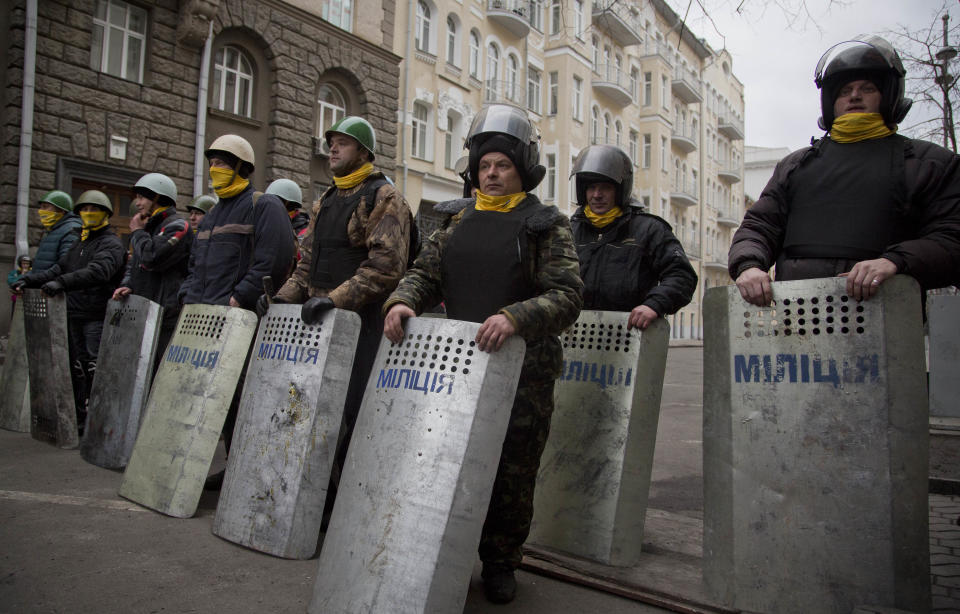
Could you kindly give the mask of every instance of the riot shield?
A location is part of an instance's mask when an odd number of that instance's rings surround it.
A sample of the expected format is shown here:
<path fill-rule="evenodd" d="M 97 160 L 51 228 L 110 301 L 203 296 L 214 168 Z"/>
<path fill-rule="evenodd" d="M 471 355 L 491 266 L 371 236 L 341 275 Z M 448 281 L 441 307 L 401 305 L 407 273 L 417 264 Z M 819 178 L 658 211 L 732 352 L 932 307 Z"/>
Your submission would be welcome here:
<path fill-rule="evenodd" d="M 102 334 L 96 374 L 91 388 L 86 427 L 80 446 L 81 456 L 90 463 L 107 468 L 124 468 L 129 458 L 140 426 L 142 413 L 150 388 L 154 355 L 159 332 L 160 320 L 163 309 L 160 305 L 141 296 L 129 295 L 122 301 L 109 301 Z"/>
<path fill-rule="evenodd" d="M 250 358 L 224 482 L 213 524 L 213 532 L 220 537 L 275 556 L 300 559 L 311 558 L 316 550 L 329 478 L 360 328 L 360 318 L 356 313 L 337 309 L 327 312 L 319 325 L 306 325 L 300 318 L 301 305 L 274 304 L 262 319 Z"/>
<path fill-rule="evenodd" d="M 383 338 L 353 433 L 331 519 L 320 554 L 319 569 L 309 612 L 326 614 L 420 612 L 425 613 L 462 611 L 522 364 L 525 344 L 519 337 L 510 338 L 497 353 L 480 352 L 473 341 L 479 324 L 433 318 L 412 318 L 407 321 L 405 338 L 396 346 Z"/>
<path fill-rule="evenodd" d="M 761 308 L 745 303 L 734 286 L 709 289 L 705 297 L 704 392 L 704 579 L 714 598 L 733 608 L 747 611 L 788 613 L 847 613 L 862 604 L 926 612 L 930 605 L 927 480 L 928 422 L 921 303 L 918 285 L 911 277 L 897 276 L 883 283 L 875 297 L 859 303 L 845 294 L 845 279 L 835 278 L 773 283 L 773 305 Z"/>
<path fill-rule="evenodd" d="M 30 416 L 29 378 L 24 321 L 23 297 L 21 297 L 14 305 L 3 368 L 0 372 L 0 428 L 18 432 L 29 432 L 31 423 Z"/>
<path fill-rule="evenodd" d="M 70 373 L 66 308 L 66 300 L 64 294 L 48 298 L 41 290 L 30 289 L 24 291 L 22 299 L 24 303 L 24 322 L 29 370 L 31 415 L 31 434 L 33 438 L 53 444 L 65 449 L 77 448 L 79 442 L 75 402 Z"/>
<path fill-rule="evenodd" d="M 257 315 L 244 309 L 207 305 L 188 305 L 182 311 L 175 331 L 153 383 L 140 429 L 119 490 L 121 496 L 171 516 L 186 518 L 195 514 L 205 479 L 257 325 Z"/>
<path fill-rule="evenodd" d="M 960 320 L 960 295 L 937 295 L 929 297 L 927 302 L 929 335 L 929 377 L 930 417 L 960 419 L 960 377 L 956 377 L 960 371 L 960 329 L 957 324 Z"/>
<path fill-rule="evenodd" d="M 630 566 L 637 564 L 641 549 L 670 329 L 665 320 L 659 317 L 646 331 L 627 330 L 627 312 L 582 311 L 576 323 L 563 335 L 564 367 L 555 389 L 556 404 L 534 494 L 534 517 L 528 542 L 560 550 L 609 565 Z"/>

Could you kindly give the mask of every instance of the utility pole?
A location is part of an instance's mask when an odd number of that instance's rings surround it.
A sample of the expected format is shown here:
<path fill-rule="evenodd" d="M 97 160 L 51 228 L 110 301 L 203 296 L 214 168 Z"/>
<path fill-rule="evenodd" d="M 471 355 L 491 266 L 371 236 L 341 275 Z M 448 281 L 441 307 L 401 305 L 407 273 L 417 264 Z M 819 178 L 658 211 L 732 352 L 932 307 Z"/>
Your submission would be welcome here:
<path fill-rule="evenodd" d="M 957 150 L 953 121 L 952 106 L 949 96 L 949 92 L 954 80 L 948 69 L 949 62 L 958 55 L 957 49 L 949 45 L 948 36 L 949 13 L 945 13 L 942 17 L 943 27 L 943 46 L 936 52 L 936 59 L 940 61 L 941 74 L 936 77 L 936 82 L 940 85 L 943 95 L 943 147 L 948 148 L 951 141 L 955 153 Z"/>

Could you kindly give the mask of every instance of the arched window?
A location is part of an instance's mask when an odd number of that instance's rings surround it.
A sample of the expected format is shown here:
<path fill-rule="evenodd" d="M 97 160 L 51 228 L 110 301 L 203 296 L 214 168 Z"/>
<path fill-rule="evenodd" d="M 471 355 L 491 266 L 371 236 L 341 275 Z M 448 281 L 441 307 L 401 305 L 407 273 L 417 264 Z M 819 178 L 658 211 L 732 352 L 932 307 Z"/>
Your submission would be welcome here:
<path fill-rule="evenodd" d="M 450 15 L 447 19 L 447 34 L 446 59 L 447 63 L 455 66 L 459 66 L 459 60 L 458 27 L 457 22 L 454 16 Z"/>
<path fill-rule="evenodd" d="M 488 81 L 495 80 L 499 78 L 499 65 L 500 53 L 498 47 L 493 43 L 488 44 L 487 57 L 486 77 Z"/>
<path fill-rule="evenodd" d="M 603 131 L 604 129 L 603 138 L 603 142 L 608 145 L 611 141 L 610 137 L 611 125 L 611 117 L 608 112 L 603 118 Z"/>
<path fill-rule="evenodd" d="M 509 54 L 507 60 L 506 68 L 505 91 L 506 97 L 511 101 L 518 102 L 520 89 L 518 82 L 519 74 L 519 61 L 515 55 Z"/>
<path fill-rule="evenodd" d="M 341 119 L 346 116 L 346 105 L 344 96 L 336 86 L 328 83 L 322 83 L 318 89 L 317 102 L 318 107 L 317 116 L 317 136 L 322 138 L 329 127 Z"/>
<path fill-rule="evenodd" d="M 222 111 L 246 117 L 251 117 L 253 112 L 252 108 L 254 79 L 252 64 L 248 57 L 240 48 L 228 45 L 217 50 L 214 61 L 214 72 L 212 101 L 216 108 Z"/>
<path fill-rule="evenodd" d="M 475 30 L 471 30 L 469 44 L 469 72 L 470 76 L 479 79 L 480 75 L 479 71 L 480 55 L 480 34 Z"/>
<path fill-rule="evenodd" d="M 415 36 L 415 46 L 417 50 L 425 52 L 430 52 L 431 12 L 430 7 L 422 0 L 418 0 L 417 6 Z"/>
<path fill-rule="evenodd" d="M 593 62 L 595 71 L 600 71 L 600 47 L 599 38 L 595 35 L 591 37 L 591 42 L 593 50 Z"/>
<path fill-rule="evenodd" d="M 596 144 L 599 143 L 600 133 L 600 115 L 598 107 L 593 107 L 591 111 L 591 135 L 592 143 Z"/>
<path fill-rule="evenodd" d="M 622 125 L 619 119 L 615 123 L 615 144 L 617 147 L 621 147 L 622 139 Z"/>

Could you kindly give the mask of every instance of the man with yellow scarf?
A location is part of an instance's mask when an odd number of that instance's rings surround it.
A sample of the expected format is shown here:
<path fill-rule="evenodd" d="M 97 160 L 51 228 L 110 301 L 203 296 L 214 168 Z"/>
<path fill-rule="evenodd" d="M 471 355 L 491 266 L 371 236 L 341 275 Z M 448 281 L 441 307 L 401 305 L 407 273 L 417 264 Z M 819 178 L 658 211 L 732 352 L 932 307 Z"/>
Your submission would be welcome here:
<path fill-rule="evenodd" d="M 584 309 L 628 312 L 628 328 L 646 329 L 656 318 L 674 313 L 691 301 L 697 282 L 696 274 L 668 223 L 657 216 L 644 212 L 640 204 L 631 199 L 633 180 L 633 163 L 624 151 L 610 145 L 594 145 L 583 150 L 575 160 L 571 175 L 575 176 L 578 207 L 571 220 L 584 286 Z"/>
<path fill-rule="evenodd" d="M 895 134 L 913 103 L 904 97 L 905 70 L 897 53 L 886 40 L 872 35 L 861 41 L 849 41 L 830 48 L 819 61 L 814 81 L 821 90 L 821 128 L 829 132 L 823 138 L 781 160 L 757 202 L 747 212 L 731 243 L 728 270 L 746 301 L 764 307 L 772 301 L 769 268 L 776 263 L 776 278 L 781 281 L 837 276 L 846 276 L 846 292 L 858 301 L 872 297 L 883 282 L 897 273 L 913 276 L 924 290 L 957 284 L 960 267 L 960 156 L 932 143 Z"/>
<path fill-rule="evenodd" d="M 513 600 L 516 589 L 515 571 L 519 566 L 533 511 L 533 491 L 553 409 L 554 383 L 561 371 L 562 349 L 558 335 L 574 323 L 581 309 L 582 282 L 569 221 L 556 207 L 543 205 L 531 192 L 544 177 L 545 169 L 539 163 L 539 136 L 523 110 L 509 105 L 489 105 L 476 114 L 464 146 L 469 150 L 469 175 L 477 196 L 436 204 L 435 211 L 449 215 L 445 226 L 428 237 L 421 254 L 386 303 L 385 335 L 396 344 L 403 339 L 403 321 L 445 300 L 448 318 L 482 323 L 475 339 L 481 351 L 496 352 L 510 335 L 521 335 L 526 342 L 526 352 L 479 547 L 485 595 L 489 601 L 502 604 Z"/>
<path fill-rule="evenodd" d="M 383 303 L 405 272 L 410 254 L 417 246 L 410 246 L 415 226 L 409 206 L 402 195 L 382 173 L 374 170 L 376 135 L 370 123 L 360 117 L 348 116 L 333 124 L 325 133 L 334 183 L 312 207 L 309 224 L 301 241 L 301 258 L 294 273 L 272 300 L 284 303 L 303 303 L 301 318 L 309 324 L 319 323 L 325 312 L 335 307 L 356 312 L 361 318 L 361 327 L 344 409 L 343 423 L 336 450 L 330 493 L 334 491 L 383 331 L 381 311 Z M 268 309 L 265 295 L 258 309 L 263 314 Z M 330 511 L 335 497 L 328 495 L 326 507 Z"/>
<path fill-rule="evenodd" d="M 81 237 L 58 262 L 46 270 L 34 270 L 25 274 L 21 280 L 25 287 L 41 287 L 44 293 L 52 296 L 67 291 L 68 344 L 78 423 L 82 435 L 84 429 L 87 402 L 94 375 L 107 304 L 123 275 L 126 254 L 121 241 L 109 225 L 109 218 L 113 212 L 113 206 L 108 196 L 101 191 L 91 190 L 79 195 L 75 208 L 82 220 Z"/>
<path fill-rule="evenodd" d="M 65 255 L 79 238 L 81 223 L 79 216 L 73 213 L 73 201 L 68 193 L 58 190 L 53 190 L 44 195 L 40 200 L 38 206 L 38 214 L 45 233 L 39 243 L 31 266 L 32 270 L 43 271 L 53 266 Z M 8 280 L 8 284 L 14 292 L 18 293 L 17 287 L 22 275 L 12 273 Z"/>

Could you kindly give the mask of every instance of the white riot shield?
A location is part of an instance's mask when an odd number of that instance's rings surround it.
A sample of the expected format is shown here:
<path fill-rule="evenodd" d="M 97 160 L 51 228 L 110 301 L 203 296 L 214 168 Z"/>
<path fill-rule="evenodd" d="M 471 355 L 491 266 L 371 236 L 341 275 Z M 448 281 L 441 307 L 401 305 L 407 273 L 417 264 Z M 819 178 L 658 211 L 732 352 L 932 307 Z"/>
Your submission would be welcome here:
<path fill-rule="evenodd" d="M 14 305 L 3 368 L 0 372 L 0 428 L 18 432 L 30 432 L 29 370 L 27 356 L 24 322 L 23 300 L 22 296 Z"/>
<path fill-rule="evenodd" d="M 644 332 L 627 329 L 627 312 L 583 311 L 574 326 L 563 334 L 564 369 L 555 389 L 555 408 L 534 494 L 534 517 L 528 542 L 562 551 L 610 565 L 635 566 L 640 556 L 669 337 L 669 325 L 660 317 Z"/>
<path fill-rule="evenodd" d="M 309 612 L 318 614 L 462 612 L 509 419 L 526 345 L 519 337 L 510 338 L 498 352 L 490 354 L 477 350 L 474 340 L 479 324 L 433 318 L 412 318 L 405 323 L 406 336 L 398 346 L 382 340 L 353 433 L 331 520 L 320 555 L 319 568 Z"/>
<path fill-rule="evenodd" d="M 171 516 L 187 518 L 196 512 L 205 479 L 257 325 L 257 315 L 244 309 L 209 305 L 187 305 L 182 311 L 175 331 L 153 383 L 141 426 L 119 492 L 121 496 Z"/>
<path fill-rule="evenodd" d="M 30 379 L 31 431 L 33 438 L 53 444 L 65 449 L 77 448 L 79 442 L 75 403 L 70 372 L 66 308 L 66 300 L 63 294 L 51 297 L 36 289 L 27 289 L 23 293 L 24 311 L 24 321 Z"/>
<path fill-rule="evenodd" d="M 927 302 L 929 335 L 929 374 L 930 416 L 940 418 L 960 418 L 960 340 L 960 295 L 937 295 L 929 297 Z"/>
<path fill-rule="evenodd" d="M 122 468 L 126 466 L 138 433 L 152 378 L 154 356 L 163 308 L 158 304 L 141 296 L 129 295 L 122 301 L 109 301 L 101 339 L 96 372 L 90 394 L 86 427 L 80 446 L 81 456 L 90 463 L 107 468 Z"/>
<path fill-rule="evenodd" d="M 704 304 L 704 578 L 714 597 L 732 608 L 755 612 L 846 614 L 861 603 L 913 611 L 930 610 L 927 490 L 928 456 L 928 422 L 921 304 L 918 285 L 910 277 L 898 276 L 883 283 L 876 297 L 859 303 L 846 295 L 844 278 L 774 283 L 772 307 L 759 308 L 745 303 L 734 286 L 709 289 Z"/>
<path fill-rule="evenodd" d="M 357 313 L 336 309 L 326 313 L 318 325 L 306 325 L 300 318 L 301 305 L 274 304 L 262 319 L 250 358 L 224 482 L 213 524 L 213 532 L 222 538 L 277 556 L 300 559 L 311 558 L 316 551 L 325 500 L 361 321 Z"/>

